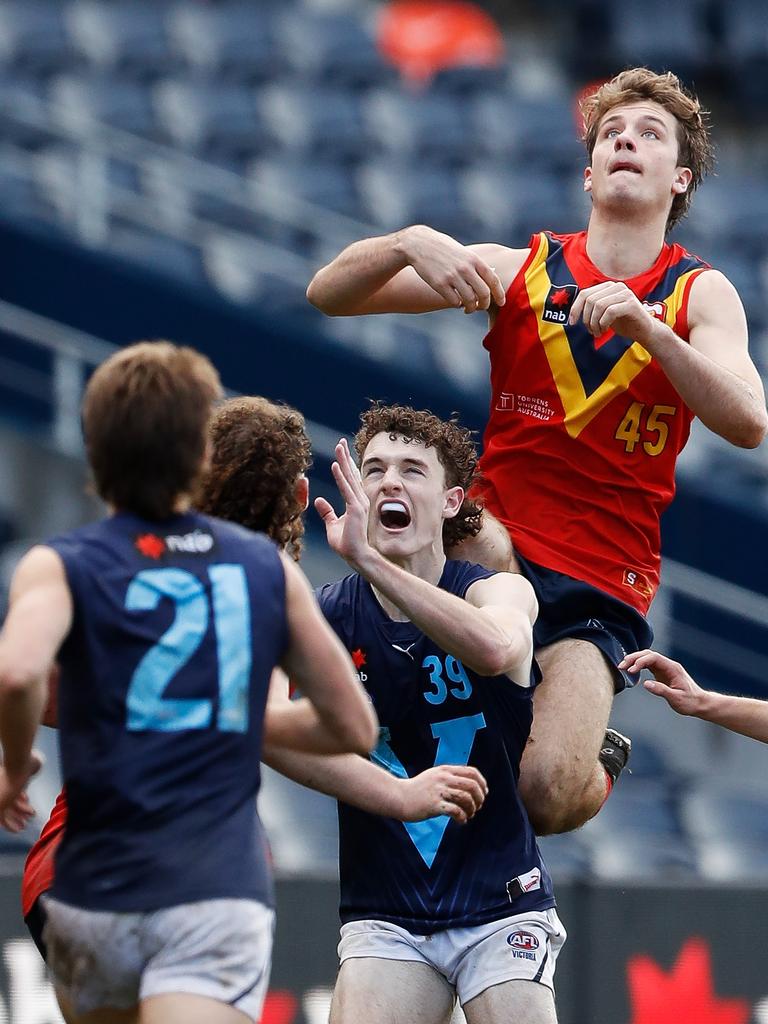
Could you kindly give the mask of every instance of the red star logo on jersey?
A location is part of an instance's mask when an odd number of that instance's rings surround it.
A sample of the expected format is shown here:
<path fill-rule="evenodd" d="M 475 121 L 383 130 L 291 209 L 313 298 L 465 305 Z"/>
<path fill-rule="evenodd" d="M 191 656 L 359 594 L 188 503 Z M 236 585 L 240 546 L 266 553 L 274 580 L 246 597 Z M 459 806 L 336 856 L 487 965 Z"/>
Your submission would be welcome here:
<path fill-rule="evenodd" d="M 152 559 L 157 560 L 165 553 L 166 547 L 164 540 L 156 535 L 152 534 L 144 534 L 137 537 L 135 541 L 135 548 L 143 555 Z"/>
<path fill-rule="evenodd" d="M 750 1017 L 750 1006 L 746 999 L 720 998 L 714 993 L 710 952 L 705 940 L 693 938 L 686 942 L 670 972 L 666 973 L 649 956 L 639 955 L 630 958 L 627 969 L 629 990 L 633 1014 L 631 1024 L 746 1024 Z"/>
<path fill-rule="evenodd" d="M 352 660 L 355 667 L 358 672 L 366 663 L 366 656 L 364 652 L 360 647 L 351 653 Z"/>
<path fill-rule="evenodd" d="M 552 295 L 550 299 L 551 304 L 557 306 L 563 306 L 568 304 L 571 298 L 570 294 L 564 287 L 555 291 Z"/>

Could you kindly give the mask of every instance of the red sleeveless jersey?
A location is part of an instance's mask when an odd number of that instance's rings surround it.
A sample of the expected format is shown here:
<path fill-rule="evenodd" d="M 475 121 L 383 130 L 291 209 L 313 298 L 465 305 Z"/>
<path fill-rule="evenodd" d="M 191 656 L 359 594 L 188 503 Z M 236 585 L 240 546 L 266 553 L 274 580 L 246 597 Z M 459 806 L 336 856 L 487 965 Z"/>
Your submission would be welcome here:
<path fill-rule="evenodd" d="M 530 255 L 509 288 L 506 301 L 484 343 L 490 354 L 492 398 L 480 465 L 484 477 L 477 490 L 488 510 L 506 526 L 524 558 L 589 583 L 646 612 L 658 586 L 660 561 L 660 515 L 673 497 L 675 460 L 687 441 L 693 416 L 656 361 L 640 344 L 609 331 L 596 340 L 582 322 L 568 326 L 568 313 L 579 290 L 610 280 L 600 273 L 586 254 L 586 232 L 560 236 L 546 232 L 532 236 Z M 688 341 L 687 307 L 691 283 L 708 265 L 676 245 L 665 245 L 651 269 L 625 282 L 650 311 Z"/>
<path fill-rule="evenodd" d="M 67 816 L 66 792 L 62 790 L 55 803 L 48 820 L 42 831 L 40 836 L 29 852 L 23 874 L 21 896 L 23 917 L 27 916 L 40 896 L 51 888 L 54 880 L 54 859 L 56 851 L 63 837 Z"/>

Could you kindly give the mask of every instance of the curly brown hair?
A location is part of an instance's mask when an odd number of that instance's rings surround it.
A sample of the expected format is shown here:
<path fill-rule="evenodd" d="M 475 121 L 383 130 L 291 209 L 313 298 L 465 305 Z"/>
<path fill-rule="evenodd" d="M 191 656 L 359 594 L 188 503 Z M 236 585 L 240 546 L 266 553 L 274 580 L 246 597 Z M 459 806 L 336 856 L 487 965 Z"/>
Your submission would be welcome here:
<path fill-rule="evenodd" d="M 229 399 L 216 410 L 211 425 L 212 452 L 210 466 L 200 485 L 196 506 L 202 512 L 238 523 L 250 529 L 264 532 L 297 561 L 300 556 L 304 531 L 303 508 L 296 494 L 296 481 L 311 466 L 311 448 L 302 414 L 290 406 L 274 403 L 262 397 L 254 396 Z"/>
<path fill-rule="evenodd" d="M 471 431 L 461 426 L 454 415 L 448 422 L 441 419 L 428 410 L 418 410 L 405 406 L 375 403 L 361 415 L 361 426 L 354 438 L 354 444 L 358 459 L 361 463 L 365 450 L 374 436 L 382 432 L 409 441 L 420 441 L 425 448 L 434 447 L 440 462 L 444 469 L 447 487 L 461 486 L 467 494 L 477 475 L 478 457 Z M 443 544 L 447 550 L 465 539 L 478 535 L 482 525 L 482 508 L 466 496 L 456 516 L 443 522 Z"/>
<path fill-rule="evenodd" d="M 676 120 L 679 149 L 678 161 L 680 166 L 688 167 L 693 172 L 690 185 L 686 192 L 674 196 L 665 230 L 669 231 L 688 213 L 695 190 L 714 166 L 714 152 L 709 133 L 708 111 L 703 110 L 698 99 L 684 88 L 677 76 L 670 72 L 659 74 L 643 67 L 624 70 L 583 100 L 581 106 L 584 122 L 584 141 L 591 161 L 600 123 L 609 111 L 620 105 L 644 101 L 652 101 L 671 113 Z"/>

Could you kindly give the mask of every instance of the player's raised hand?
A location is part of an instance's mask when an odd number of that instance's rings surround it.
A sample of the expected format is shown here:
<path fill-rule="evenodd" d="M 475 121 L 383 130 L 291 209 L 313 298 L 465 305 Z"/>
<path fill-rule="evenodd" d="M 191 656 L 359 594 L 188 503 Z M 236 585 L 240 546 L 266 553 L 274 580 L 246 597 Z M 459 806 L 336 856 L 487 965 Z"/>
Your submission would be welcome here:
<path fill-rule="evenodd" d="M 595 337 L 599 337 L 609 330 L 642 344 L 649 336 L 655 325 L 653 316 L 623 281 L 608 281 L 579 291 L 571 308 L 568 321 L 571 326 L 581 319 Z"/>
<path fill-rule="evenodd" d="M 23 771 L 10 772 L 4 766 L 0 766 L 0 827 L 13 833 L 21 832 L 35 814 L 26 792 L 26 787 L 29 781 L 42 767 L 44 759 L 40 753 L 33 750 L 30 756 L 29 763 Z"/>
<path fill-rule="evenodd" d="M 488 788 L 485 778 L 475 767 L 467 766 L 439 765 L 403 781 L 403 809 L 400 816 L 403 821 L 418 821 L 441 815 L 447 815 L 462 825 L 470 820 L 482 805 L 488 792 Z"/>
<path fill-rule="evenodd" d="M 367 536 L 370 502 L 363 488 L 359 470 L 352 456 L 346 439 L 342 439 L 335 447 L 336 460 L 332 465 L 332 472 L 340 494 L 345 503 L 345 513 L 341 516 L 337 516 L 331 504 L 322 497 L 317 498 L 314 504 L 325 525 L 327 540 L 332 549 L 353 566 L 360 566 L 371 549 Z"/>
<path fill-rule="evenodd" d="M 417 225 L 406 229 L 400 235 L 399 245 L 409 264 L 424 281 L 446 300 L 448 305 L 464 309 L 466 314 L 489 309 L 492 303 L 498 306 L 505 305 L 505 291 L 499 276 L 479 255 L 449 236 L 424 225 Z"/>
<path fill-rule="evenodd" d="M 681 664 L 652 650 L 643 650 L 629 655 L 619 664 L 619 668 L 634 673 L 647 669 L 653 672 L 655 678 L 644 681 L 644 687 L 650 692 L 663 697 L 674 710 L 682 715 L 697 715 L 700 711 L 706 692 L 694 681 Z"/>

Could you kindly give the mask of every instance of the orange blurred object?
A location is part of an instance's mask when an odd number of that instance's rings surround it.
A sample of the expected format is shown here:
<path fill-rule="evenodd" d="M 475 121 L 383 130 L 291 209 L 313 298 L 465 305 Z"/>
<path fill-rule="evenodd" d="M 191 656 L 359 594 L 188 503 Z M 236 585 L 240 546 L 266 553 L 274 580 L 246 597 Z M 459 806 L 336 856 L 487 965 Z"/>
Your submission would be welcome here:
<path fill-rule="evenodd" d="M 381 10 L 378 26 L 378 45 L 383 56 L 399 68 L 404 77 L 418 83 L 427 82 L 438 70 L 460 66 L 497 66 L 504 58 L 504 42 L 500 30 L 490 15 L 474 4 L 460 0 L 393 0 Z"/>

